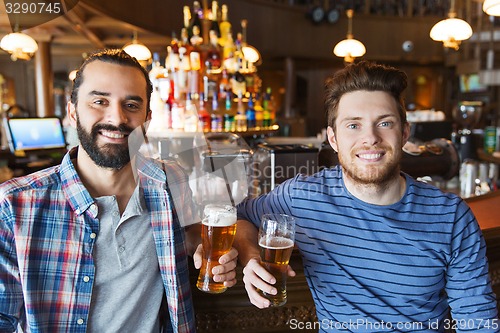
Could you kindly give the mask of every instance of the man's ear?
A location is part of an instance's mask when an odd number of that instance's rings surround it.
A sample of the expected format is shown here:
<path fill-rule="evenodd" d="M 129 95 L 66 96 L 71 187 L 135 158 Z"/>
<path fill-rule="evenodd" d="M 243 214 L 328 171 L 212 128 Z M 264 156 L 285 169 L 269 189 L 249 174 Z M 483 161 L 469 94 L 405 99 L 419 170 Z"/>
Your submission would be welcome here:
<path fill-rule="evenodd" d="M 403 132 L 402 141 L 403 139 L 402 146 L 404 146 L 406 144 L 409 139 L 411 134 L 411 130 L 410 125 L 407 121 L 403 126 Z"/>
<path fill-rule="evenodd" d="M 77 119 L 76 108 L 74 104 L 70 102 L 68 102 L 67 105 L 67 117 L 71 126 L 74 128 L 78 127 L 77 126 Z"/>
<path fill-rule="evenodd" d="M 335 135 L 335 133 L 332 127 L 328 125 L 327 130 L 327 135 L 328 141 L 332 148 L 337 152 L 338 152 L 338 147 Z"/>

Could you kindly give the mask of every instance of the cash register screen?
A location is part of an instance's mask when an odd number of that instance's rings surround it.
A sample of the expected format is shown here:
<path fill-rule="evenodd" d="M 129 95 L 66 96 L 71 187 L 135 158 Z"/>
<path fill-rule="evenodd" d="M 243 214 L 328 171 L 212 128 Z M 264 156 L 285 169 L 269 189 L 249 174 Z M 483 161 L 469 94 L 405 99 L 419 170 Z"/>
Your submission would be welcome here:
<path fill-rule="evenodd" d="M 54 117 L 52 118 L 11 118 L 6 120 L 7 129 L 6 130 L 11 151 L 14 153 L 21 151 L 40 151 L 52 149 L 59 149 L 66 148 L 65 136 L 61 122 L 59 118 Z"/>

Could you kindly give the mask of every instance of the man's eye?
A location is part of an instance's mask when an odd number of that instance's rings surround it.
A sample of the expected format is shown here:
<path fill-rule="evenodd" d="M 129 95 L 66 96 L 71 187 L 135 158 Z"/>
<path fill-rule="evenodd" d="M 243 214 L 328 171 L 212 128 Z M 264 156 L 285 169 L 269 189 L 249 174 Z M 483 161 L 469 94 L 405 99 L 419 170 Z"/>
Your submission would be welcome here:
<path fill-rule="evenodd" d="M 347 127 L 349 129 L 357 129 L 358 127 L 358 125 L 354 124 L 348 124 Z"/>
<path fill-rule="evenodd" d="M 378 125 L 381 127 L 390 127 L 392 126 L 392 122 L 390 121 L 386 121 L 382 122 Z"/>
<path fill-rule="evenodd" d="M 128 109 L 135 110 L 139 109 L 141 107 L 135 103 L 126 103 L 125 105 Z"/>

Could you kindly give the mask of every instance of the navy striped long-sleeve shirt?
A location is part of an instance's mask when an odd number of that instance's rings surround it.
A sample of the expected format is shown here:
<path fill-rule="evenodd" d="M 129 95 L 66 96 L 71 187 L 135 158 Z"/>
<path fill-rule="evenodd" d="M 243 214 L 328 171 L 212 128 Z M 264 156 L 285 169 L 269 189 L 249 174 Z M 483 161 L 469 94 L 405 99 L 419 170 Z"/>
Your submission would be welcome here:
<path fill-rule="evenodd" d="M 238 208 L 238 215 L 258 225 L 260 215 L 270 212 L 290 214 L 296 218 L 296 244 L 303 258 L 304 270 L 315 303 L 318 319 L 314 327 L 326 332 L 441 332 L 446 328 L 455 328 L 457 332 L 499 332 L 495 297 L 489 280 L 485 241 L 473 213 L 461 198 L 406 176 L 407 188 L 402 200 L 387 206 L 368 204 L 351 195 L 344 186 L 341 167 L 337 166 L 310 176 L 299 175 L 287 181 L 268 194 L 243 202 Z M 448 319 L 450 307 L 453 319 Z"/>

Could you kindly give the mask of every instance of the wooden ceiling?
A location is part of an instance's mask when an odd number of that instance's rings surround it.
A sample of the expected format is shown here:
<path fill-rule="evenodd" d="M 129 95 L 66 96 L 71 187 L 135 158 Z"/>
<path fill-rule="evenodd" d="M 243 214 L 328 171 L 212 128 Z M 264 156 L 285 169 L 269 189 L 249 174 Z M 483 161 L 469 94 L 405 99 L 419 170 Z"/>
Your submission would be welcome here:
<path fill-rule="evenodd" d="M 96 49 L 120 47 L 131 41 L 133 31 L 137 31 L 139 40 L 146 45 L 154 52 L 164 53 L 174 31 L 178 34 L 182 25 L 182 9 L 184 5 L 192 6 L 192 0 L 46 0 L 46 2 L 62 3 L 65 15 L 56 17 L 48 22 L 40 22 L 47 19 L 47 15 L 23 14 L 9 17 L 6 13 L 5 1 L 0 3 L 0 37 L 12 31 L 16 21 L 22 30 L 38 40 L 51 42 L 51 52 L 54 57 L 79 57 Z M 328 1 L 312 0 L 219 0 L 229 5 L 229 18 L 233 25 L 233 31 L 240 31 L 238 22 L 243 19 L 248 19 L 249 24 L 247 40 L 259 49 L 265 62 L 274 59 L 282 59 L 288 56 L 306 61 L 329 61 L 335 59 L 332 55 L 332 48 L 336 43 L 345 38 L 347 26 L 345 15 L 341 12 L 341 18 L 334 24 L 325 23 L 313 24 L 308 14 L 312 4 L 323 3 Z M 429 38 L 428 33 L 433 24 L 443 18 L 438 16 L 412 16 L 404 12 L 394 16 L 371 12 L 368 8 L 372 8 L 376 0 L 359 0 L 354 2 L 364 4 L 364 10 L 355 14 L 353 25 L 353 35 L 367 46 L 366 58 L 378 60 L 403 61 L 426 63 L 443 63 L 443 47 Z M 458 0 L 457 4 L 467 4 L 470 12 L 475 15 L 480 5 L 479 0 Z M 402 42 L 412 40 L 415 46 L 413 53 L 404 52 L 401 48 Z M 408 0 L 408 3 L 422 3 L 416 0 Z M 398 4 L 399 0 L 383 1 Z M 8 56 L 5 52 L 0 51 L 0 56 Z M 327 3 L 342 3 L 342 0 Z M 210 0 L 201 0 L 206 4 Z"/>
<path fill-rule="evenodd" d="M 94 8 L 91 4 L 87 4 L 82 1 L 60 0 L 66 5 L 64 9 L 65 15 L 37 15 L 33 14 L 7 15 L 4 1 L 0 5 L 0 36 L 12 32 L 17 24 L 21 30 L 39 41 L 51 41 L 51 51 L 54 56 L 79 56 L 97 49 L 106 48 L 121 47 L 132 40 L 133 31 L 137 31 L 139 40 L 153 49 L 164 48 L 170 40 L 168 36 L 153 32 L 107 15 Z"/>

